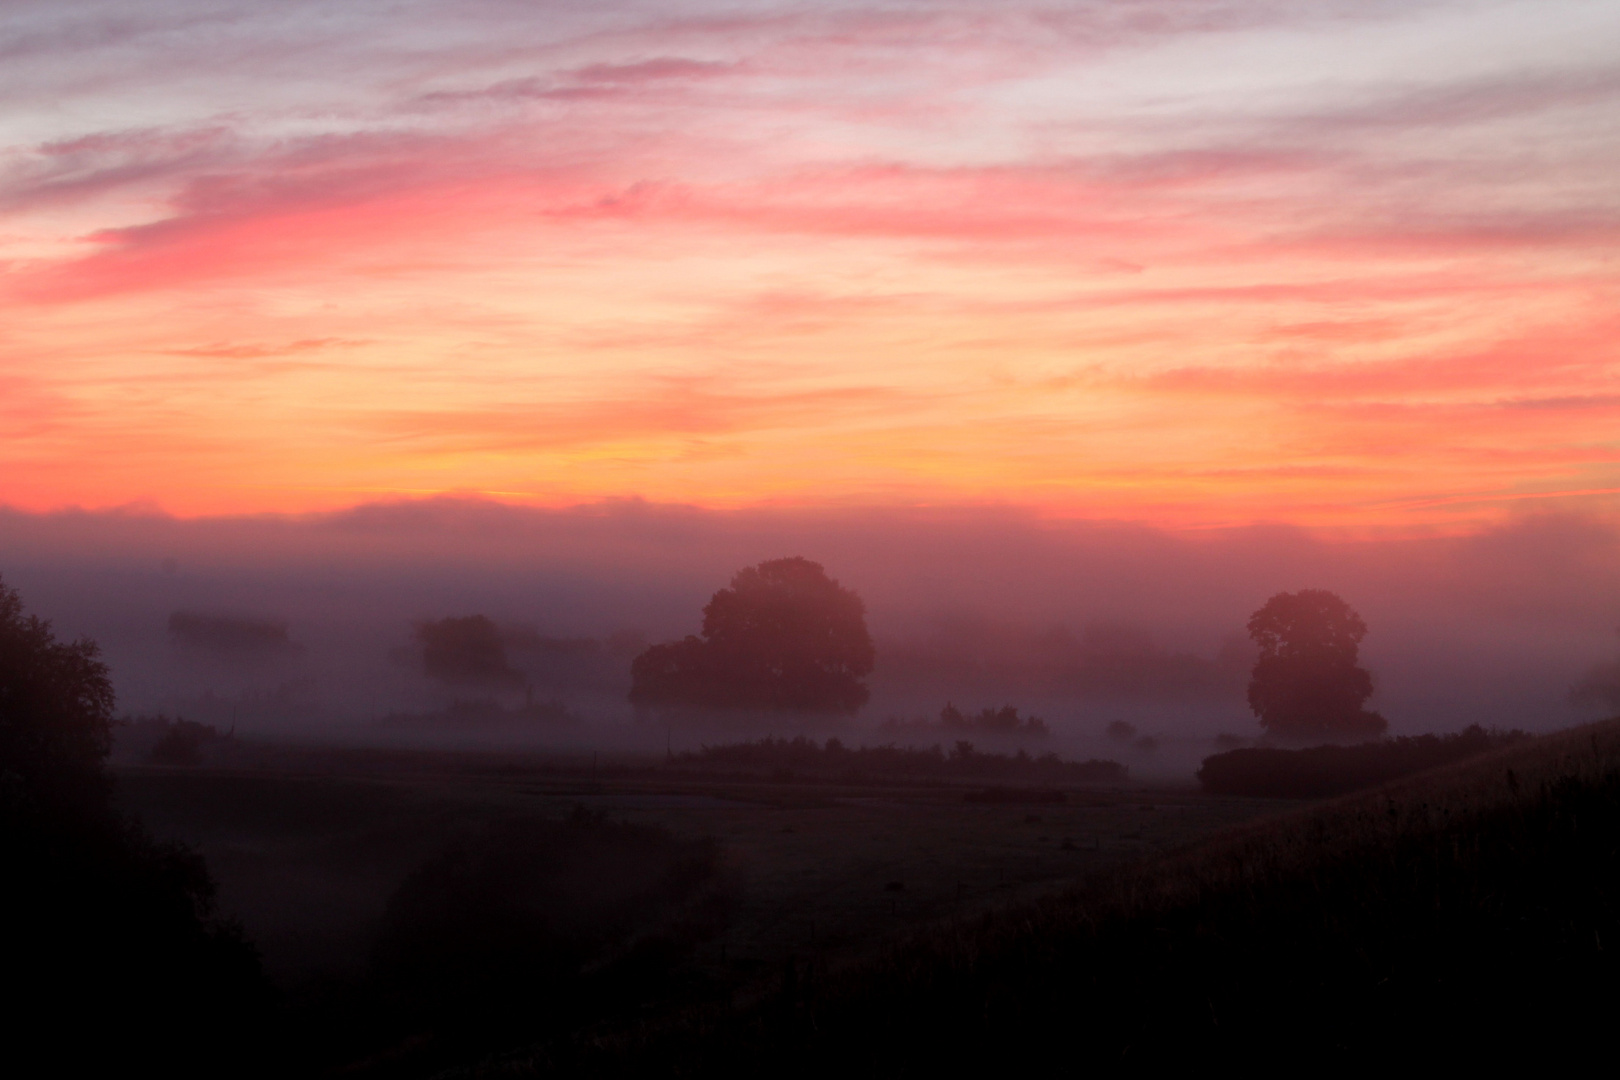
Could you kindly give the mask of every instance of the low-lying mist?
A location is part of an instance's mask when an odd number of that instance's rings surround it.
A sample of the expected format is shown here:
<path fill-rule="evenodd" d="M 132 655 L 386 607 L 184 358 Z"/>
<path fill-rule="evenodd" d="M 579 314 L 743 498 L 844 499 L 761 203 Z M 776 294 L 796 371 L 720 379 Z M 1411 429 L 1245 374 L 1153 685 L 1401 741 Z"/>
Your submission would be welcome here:
<path fill-rule="evenodd" d="M 1525 518 L 1473 536 L 1341 541 L 1276 526 L 1187 535 L 1131 525 L 1047 521 L 1012 509 L 716 512 L 631 502 L 547 511 L 458 498 L 364 506 L 334 515 L 186 520 L 139 512 L 0 513 L 0 575 L 63 635 L 97 639 L 114 673 L 121 712 L 179 715 L 251 734 L 413 743 L 526 743 L 574 749 L 685 746 L 718 739 L 723 728 L 667 728 L 636 721 L 626 700 L 630 660 L 647 644 L 696 632 L 706 600 L 742 567 L 785 555 L 805 555 L 863 598 L 878 653 L 870 704 L 847 722 L 752 722 L 733 737 L 810 730 L 868 742 L 925 740 L 946 703 L 971 712 L 1009 704 L 1046 722 L 1046 749 L 1111 753 L 1139 772 L 1184 767 L 1219 733 L 1258 734 L 1243 697 L 1252 652 L 1243 629 L 1248 616 L 1276 591 L 1322 587 L 1343 596 L 1370 625 L 1361 658 L 1378 681 L 1372 705 L 1390 720 L 1392 734 L 1456 730 L 1473 723 L 1546 731 L 1620 706 L 1601 676 L 1620 650 L 1620 534 L 1603 521 L 1574 517 Z M 458 681 L 424 660 L 423 625 L 482 615 L 499 637 L 511 678 Z"/>

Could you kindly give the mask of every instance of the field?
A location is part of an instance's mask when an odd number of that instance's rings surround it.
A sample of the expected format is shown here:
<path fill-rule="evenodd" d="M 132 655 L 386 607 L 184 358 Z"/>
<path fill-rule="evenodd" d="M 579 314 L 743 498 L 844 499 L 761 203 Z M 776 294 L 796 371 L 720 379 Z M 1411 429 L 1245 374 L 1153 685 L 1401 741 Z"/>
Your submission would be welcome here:
<path fill-rule="evenodd" d="M 714 778 L 637 762 L 604 763 L 593 776 L 589 763 L 487 758 L 472 754 L 304 750 L 270 755 L 264 766 L 242 770 L 123 767 L 118 778 L 119 801 L 160 838 L 182 841 L 203 853 L 220 887 L 220 909 L 241 919 L 277 981 L 292 986 L 312 978 L 355 975 L 388 896 L 411 871 L 453 839 L 505 817 L 534 815 L 562 818 L 579 805 L 619 820 L 662 826 L 681 838 L 712 837 L 741 885 L 741 904 L 727 932 L 702 950 L 702 961 L 742 969 L 779 964 L 790 954 L 869 947 L 902 927 L 1025 899 L 1103 868 L 1177 846 L 1280 806 L 1277 800 L 1204 797 L 1191 788 L 1116 787 L 1071 789 L 1061 804 L 972 803 L 973 786 L 884 786 Z"/>
<path fill-rule="evenodd" d="M 612 820 L 657 827 L 683 839 L 712 838 L 735 901 L 724 929 L 697 942 L 682 968 L 714 997 L 772 989 L 791 957 L 826 964 L 857 963 L 908 930 L 1015 905 L 1075 884 L 1100 871 L 1168 851 L 1285 805 L 1275 800 L 1203 797 L 1195 789 L 1116 785 L 1032 791 L 1042 802 L 985 802 L 983 789 L 970 785 L 870 784 L 716 775 L 641 760 L 591 761 L 470 754 L 266 746 L 255 748 L 247 763 L 229 769 L 123 766 L 117 774 L 118 799 L 159 838 L 187 843 L 204 855 L 218 884 L 220 912 L 240 919 L 276 985 L 293 1001 L 315 1000 L 363 983 L 386 905 L 407 877 L 449 846 L 509 821 L 564 820 L 580 808 Z M 1000 797 L 1018 799 L 1017 789 L 995 789 Z M 354 1046 L 342 1053 L 374 1052 L 377 1046 Z"/>
<path fill-rule="evenodd" d="M 659 762 L 260 747 L 253 763 L 228 769 L 123 768 L 120 798 L 160 836 L 195 844 L 218 877 L 222 910 L 239 915 L 285 997 L 279 1030 L 286 1074 L 341 1071 L 372 1077 L 578 1075 L 927 1075 L 957 1068 L 1028 1069 L 1063 1053 L 1092 1064 L 1291 1063 L 1305 1055 L 1372 1064 L 1398 1053 L 1429 1061 L 1554 1060 L 1594 1048 L 1620 984 L 1607 944 L 1620 937 L 1620 721 L 1517 743 L 1360 794 L 1313 803 L 1206 796 L 1188 788 L 1118 785 L 1049 790 L 728 775 Z M 511 910 L 468 888 L 476 865 L 510 866 L 511 836 L 545 836 L 552 852 L 640 843 L 647 852 L 706 853 L 645 934 L 563 968 L 499 929 L 484 967 L 419 967 L 416 983 L 379 978 L 377 941 L 399 932 L 399 896 L 439 895 L 500 926 Z M 428 942 L 478 940 L 441 911 L 412 930 Z M 698 894 L 724 898 L 722 921 L 687 919 Z"/>
<path fill-rule="evenodd" d="M 832 972 L 812 990 L 786 983 L 770 1004 L 694 1013 L 607 1046 L 541 1044 L 469 1075 L 528 1076 L 558 1068 L 582 1075 L 796 1075 L 927 1076 L 946 1071 L 1019 1072 L 1065 1061 L 1072 1067 L 1297 1069 L 1307 1067 L 1567 1068 L 1609 1052 L 1609 1022 L 1620 986 L 1612 945 L 1620 936 L 1620 723 L 1619 719 L 1521 743 L 1374 790 L 1257 820 L 1165 857 L 1116 865 L 1062 892 L 973 920 L 922 929 L 867 963 Z"/>

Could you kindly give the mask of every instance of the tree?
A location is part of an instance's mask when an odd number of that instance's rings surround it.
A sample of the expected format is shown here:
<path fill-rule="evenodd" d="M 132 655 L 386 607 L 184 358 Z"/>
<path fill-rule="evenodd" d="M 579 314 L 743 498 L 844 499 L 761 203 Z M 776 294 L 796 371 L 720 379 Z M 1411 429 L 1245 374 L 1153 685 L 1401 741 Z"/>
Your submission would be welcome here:
<path fill-rule="evenodd" d="M 1248 621 L 1249 635 L 1261 649 L 1248 686 L 1248 700 L 1262 727 L 1272 734 L 1290 739 L 1350 737 L 1372 738 L 1382 734 L 1388 725 L 1383 717 L 1362 707 L 1373 692 L 1372 676 L 1358 664 L 1359 646 L 1368 629 L 1358 614 L 1340 597 L 1323 589 L 1273 595 Z"/>
<path fill-rule="evenodd" d="M 821 565 L 799 556 L 769 561 L 742 570 L 704 607 L 702 635 L 650 647 L 632 662 L 631 703 L 641 706 L 854 713 L 870 695 L 862 681 L 874 667 L 874 648 L 866 626 L 864 605 L 857 594 L 829 578 Z"/>
<path fill-rule="evenodd" d="M 102 765 L 110 749 L 114 696 L 108 673 L 94 642 L 57 643 L 47 622 L 24 614 L 19 595 L 0 582 L 0 798 L 8 840 L 14 830 L 97 826 L 107 811 L 110 787 Z"/>
<path fill-rule="evenodd" d="M 501 684 L 517 684 L 522 679 L 508 664 L 501 632 L 487 616 L 472 615 L 424 622 L 416 626 L 415 635 L 422 648 L 423 668 L 428 675 L 452 685 Z"/>
<path fill-rule="evenodd" d="M 212 918 L 213 883 L 201 858 L 186 849 L 158 843 L 116 810 L 105 762 L 111 744 L 113 688 L 97 647 L 91 641 L 57 642 L 48 622 L 24 613 L 19 596 L 0 582 L 0 873 L 0 949 L 8 982 L 21 995 L 8 1014 L 12 1060 L 52 1060 L 58 1071 L 96 1075 L 145 1063 L 170 1076 L 198 1072 L 223 1043 L 241 1036 L 265 990 L 255 954 L 236 928 Z M 69 1026 L 76 1034 L 70 1041 L 58 1037 Z"/>

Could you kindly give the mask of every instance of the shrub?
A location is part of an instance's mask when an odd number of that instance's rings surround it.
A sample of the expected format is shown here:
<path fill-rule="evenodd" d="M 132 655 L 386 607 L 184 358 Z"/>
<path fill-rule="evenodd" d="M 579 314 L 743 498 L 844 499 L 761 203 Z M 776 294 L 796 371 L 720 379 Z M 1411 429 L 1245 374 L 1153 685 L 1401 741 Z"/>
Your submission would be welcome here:
<path fill-rule="evenodd" d="M 1125 781 L 1128 772 L 1121 763 L 1105 760 L 1069 761 L 1049 752 L 1034 757 L 1021 750 L 1015 754 L 984 753 L 967 740 L 957 740 L 948 755 L 937 745 L 924 749 L 887 745 L 853 748 L 832 737 L 823 745 L 802 736 L 791 740 L 770 738 L 755 741 L 702 747 L 701 751 L 677 754 L 676 764 L 686 766 L 738 768 L 768 773 L 778 771 L 833 777 L 863 777 L 981 781 L 992 780 L 1044 783 L 1104 783 Z"/>
<path fill-rule="evenodd" d="M 1376 785 L 1421 771 L 1449 764 L 1528 737 L 1523 731 L 1487 731 L 1474 724 L 1460 733 L 1397 738 L 1351 746 L 1321 746 L 1307 749 L 1241 748 L 1207 757 L 1196 775 L 1206 791 L 1215 794 L 1295 798 L 1326 797 Z"/>

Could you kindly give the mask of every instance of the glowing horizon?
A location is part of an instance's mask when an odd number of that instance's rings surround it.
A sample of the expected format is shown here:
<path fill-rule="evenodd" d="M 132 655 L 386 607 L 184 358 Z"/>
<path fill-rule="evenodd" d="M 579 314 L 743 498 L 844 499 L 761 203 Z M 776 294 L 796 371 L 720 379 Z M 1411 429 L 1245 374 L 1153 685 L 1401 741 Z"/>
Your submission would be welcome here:
<path fill-rule="evenodd" d="M 403 495 L 469 493 L 551 506 L 631 497 L 712 507 L 1012 503 L 1055 515 L 1123 518 L 1183 529 L 1263 521 L 1370 530 L 1474 528 L 1521 504 L 1613 514 L 1620 503 L 1620 8 L 1590 0 L 1021 4 L 606 4 L 241 4 L 190 0 L 154 12 L 95 2 L 14 7 L 0 138 L 0 503 L 30 509 L 146 503 L 180 515 L 317 511 Z"/>

